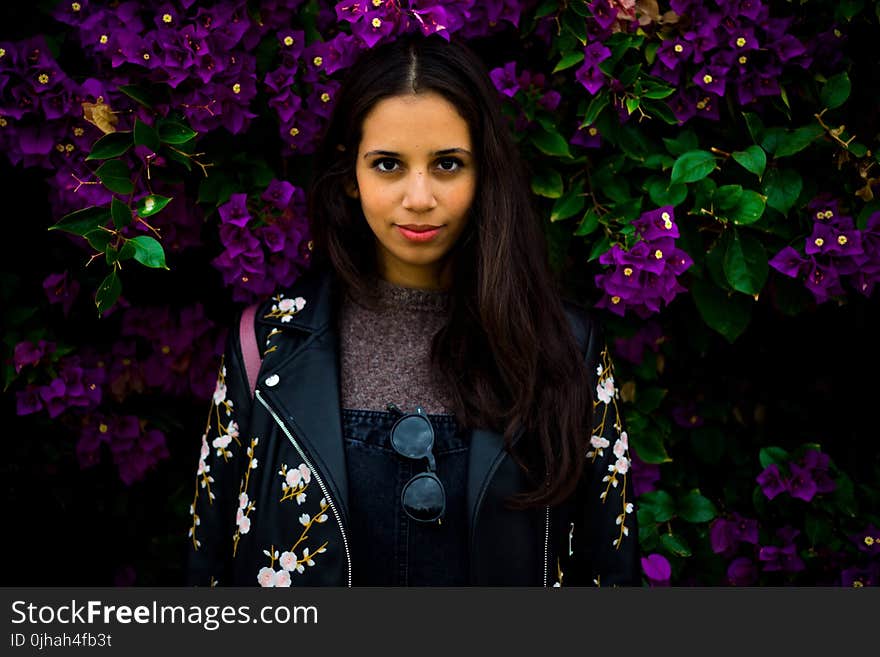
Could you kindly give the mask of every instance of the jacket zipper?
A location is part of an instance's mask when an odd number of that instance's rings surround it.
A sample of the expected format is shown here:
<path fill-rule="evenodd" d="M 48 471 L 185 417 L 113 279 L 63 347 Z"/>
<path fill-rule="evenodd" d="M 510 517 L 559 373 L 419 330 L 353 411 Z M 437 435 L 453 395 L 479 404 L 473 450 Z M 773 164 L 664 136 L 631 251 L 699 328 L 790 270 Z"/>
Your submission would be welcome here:
<path fill-rule="evenodd" d="M 543 585 L 546 589 L 548 585 L 549 559 L 549 546 L 550 524 L 550 508 L 548 505 L 545 509 L 545 524 L 544 547 L 544 562 Z"/>
<path fill-rule="evenodd" d="M 270 406 L 268 402 L 263 399 L 259 391 L 255 391 L 255 396 L 267 410 L 284 433 L 311 471 L 316 480 L 336 519 L 343 541 L 343 545 L 346 556 L 348 572 L 347 581 L 347 586 L 352 588 L 352 562 L 346 533 L 340 515 L 332 497 L 329 495 L 329 491 L 312 463 L 303 450 L 298 444 L 293 434 Z"/>

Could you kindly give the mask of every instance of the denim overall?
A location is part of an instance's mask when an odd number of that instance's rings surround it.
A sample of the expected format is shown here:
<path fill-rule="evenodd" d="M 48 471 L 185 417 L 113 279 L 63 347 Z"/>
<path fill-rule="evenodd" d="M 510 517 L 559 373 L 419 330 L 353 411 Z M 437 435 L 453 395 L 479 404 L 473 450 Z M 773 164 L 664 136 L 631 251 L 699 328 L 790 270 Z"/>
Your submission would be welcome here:
<path fill-rule="evenodd" d="M 397 416 L 385 411 L 342 409 L 342 422 L 348 476 L 353 584 L 361 586 L 462 586 L 468 583 L 467 515 L 465 501 L 468 449 L 463 433 L 459 431 L 454 416 L 428 414 L 435 431 L 434 453 L 437 465 L 437 473 L 446 491 L 446 511 L 441 523 L 423 523 L 412 520 L 403 510 L 400 499 L 402 488 L 412 476 L 427 469 L 426 460 L 411 460 L 397 454 L 390 443 L 390 431 Z"/>

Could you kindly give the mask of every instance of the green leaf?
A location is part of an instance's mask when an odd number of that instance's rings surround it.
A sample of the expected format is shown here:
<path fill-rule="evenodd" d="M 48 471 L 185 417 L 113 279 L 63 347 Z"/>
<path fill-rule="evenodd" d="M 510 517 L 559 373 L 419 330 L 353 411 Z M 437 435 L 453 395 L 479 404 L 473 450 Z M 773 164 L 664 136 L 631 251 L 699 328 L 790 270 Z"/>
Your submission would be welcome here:
<path fill-rule="evenodd" d="M 709 152 L 702 150 L 694 150 L 685 153 L 678 157 L 673 167 L 671 177 L 671 183 L 689 183 L 698 181 L 708 176 L 716 168 L 716 157 Z"/>
<path fill-rule="evenodd" d="M 153 109 L 154 102 L 150 94 L 145 90 L 134 85 L 121 85 L 117 89 L 140 104 L 149 109 Z"/>
<path fill-rule="evenodd" d="M 743 117 L 750 135 L 756 144 L 761 142 L 764 131 L 764 126 L 759 114 L 748 112 L 743 112 Z"/>
<path fill-rule="evenodd" d="M 760 194 L 752 190 L 744 190 L 736 206 L 728 212 L 728 217 L 737 224 L 742 225 L 752 224 L 758 221 L 764 213 L 766 202 L 766 198 Z"/>
<path fill-rule="evenodd" d="M 687 522 L 694 523 L 700 523 L 707 522 L 715 518 L 718 514 L 717 509 L 713 503 L 707 498 L 702 495 L 696 490 L 688 493 L 679 500 L 678 505 L 678 515 Z"/>
<path fill-rule="evenodd" d="M 667 85 L 658 86 L 647 90 L 642 93 L 642 98 L 653 99 L 664 99 L 671 95 L 675 92 L 675 88 Z"/>
<path fill-rule="evenodd" d="M 667 179 L 656 176 L 652 176 L 646 181 L 645 188 L 649 195 L 652 202 L 658 206 L 664 206 L 669 205 L 676 206 L 683 202 L 686 198 L 688 193 L 687 186 L 681 183 L 673 184 L 669 184 Z"/>
<path fill-rule="evenodd" d="M 655 430 L 634 433 L 629 439 L 635 451 L 641 460 L 647 463 L 658 464 L 672 461 L 666 450 L 662 436 Z"/>
<path fill-rule="evenodd" d="M 665 533 L 660 535 L 660 541 L 663 547 L 670 553 L 676 556 L 683 557 L 688 557 L 692 556 L 692 552 L 684 538 L 682 536 L 674 534 Z"/>
<path fill-rule="evenodd" d="M 199 134 L 197 132 L 180 123 L 172 121 L 163 121 L 158 124 L 158 135 L 160 140 L 165 143 L 175 145 L 183 144 L 191 140 Z"/>
<path fill-rule="evenodd" d="M 630 97 L 625 100 L 625 106 L 628 114 L 632 114 L 639 106 L 640 100 L 637 98 Z"/>
<path fill-rule="evenodd" d="M 156 214 L 162 210 L 172 199 L 161 195 L 151 194 L 139 200 L 137 204 L 137 212 L 138 216 L 145 218 Z"/>
<path fill-rule="evenodd" d="M 722 185 L 713 192 L 712 200 L 717 210 L 724 212 L 728 211 L 737 206 L 741 199 L 743 194 L 743 189 L 741 185 Z"/>
<path fill-rule="evenodd" d="M 819 124 L 811 124 L 786 133 L 780 140 L 775 150 L 774 154 L 776 158 L 786 157 L 798 153 L 807 147 L 817 138 L 824 134 L 824 130 Z"/>
<path fill-rule="evenodd" d="M 124 261 L 129 260 L 133 258 L 136 252 L 136 248 L 134 244 L 128 239 L 122 246 L 119 250 L 116 256 L 116 261 Z"/>
<path fill-rule="evenodd" d="M 115 266 L 108 276 L 102 281 L 97 290 L 96 295 L 96 305 L 99 317 L 116 303 L 121 293 L 122 287 Z"/>
<path fill-rule="evenodd" d="M 760 146 L 752 145 L 747 148 L 743 151 L 737 151 L 732 153 L 732 158 L 750 172 L 758 176 L 759 179 L 762 176 L 766 166 L 766 154 Z"/>
<path fill-rule="evenodd" d="M 544 167 L 537 170 L 531 180 L 531 189 L 535 194 L 549 198 L 558 198 L 562 196 L 564 185 L 562 177 L 558 171 L 549 167 Z"/>
<path fill-rule="evenodd" d="M 585 213 L 578 227 L 573 234 L 576 236 L 585 236 L 590 234 L 598 228 L 599 222 L 598 214 L 594 208 L 589 208 Z"/>
<path fill-rule="evenodd" d="M 594 260 L 610 249 L 611 243 L 609 235 L 603 235 L 599 240 L 595 241 L 587 258 L 588 262 Z"/>
<path fill-rule="evenodd" d="M 769 271 L 767 254 L 762 242 L 749 234 L 735 230 L 734 235 L 724 256 L 724 273 L 731 286 L 738 291 L 753 296 L 757 295 L 763 288 Z"/>
<path fill-rule="evenodd" d="M 651 512 L 657 522 L 666 522 L 672 519 L 675 515 L 675 503 L 671 495 L 667 492 L 663 490 L 655 490 L 641 495 L 638 499 L 638 506 Z"/>
<path fill-rule="evenodd" d="M 85 238 L 93 249 L 99 252 L 104 252 L 113 236 L 111 232 L 107 230 L 99 228 L 89 232 L 85 236 Z"/>
<path fill-rule="evenodd" d="M 95 142 L 86 160 L 96 160 L 114 158 L 122 155 L 133 145 L 132 135 L 132 131 L 119 131 L 106 134 Z"/>
<path fill-rule="evenodd" d="M 535 19 L 541 18 L 555 12 L 559 9 L 559 4 L 557 0 L 545 0 L 536 10 L 534 16 Z"/>
<path fill-rule="evenodd" d="M 160 142 L 158 134 L 154 128 L 138 119 L 136 119 L 134 130 L 134 141 L 135 145 L 143 145 L 155 153 L 160 149 Z"/>
<path fill-rule="evenodd" d="M 762 189 L 767 198 L 766 204 L 786 216 L 799 197 L 803 187 L 803 181 L 800 174 L 795 169 L 778 169 L 772 168 L 766 174 L 763 180 Z"/>
<path fill-rule="evenodd" d="M 729 343 L 733 343 L 743 332 L 750 322 L 753 304 L 752 297 L 736 294 L 729 295 L 719 288 L 704 280 L 694 279 L 691 288 L 694 300 L 701 316 L 706 324 L 725 338 Z"/>
<path fill-rule="evenodd" d="M 808 513 L 805 518 L 804 527 L 811 546 L 815 547 L 820 546 L 827 545 L 833 536 L 832 527 L 828 520 L 813 513 Z"/>
<path fill-rule="evenodd" d="M 599 116 L 609 103 L 607 91 L 603 89 L 593 96 L 582 119 L 581 128 L 587 127 L 595 123 Z"/>
<path fill-rule="evenodd" d="M 134 255 L 134 259 L 147 267 L 168 269 L 165 263 L 165 254 L 162 246 L 154 237 L 144 235 L 130 239 L 127 243 L 133 245 L 135 250 Z"/>
<path fill-rule="evenodd" d="M 681 132 L 677 138 L 663 138 L 663 141 L 668 151 L 673 155 L 677 157 L 682 155 L 690 151 L 697 149 L 699 142 L 697 136 L 693 131 L 688 129 Z"/>
<path fill-rule="evenodd" d="M 583 210 L 585 203 L 585 198 L 583 194 L 583 182 L 580 181 L 556 201 L 551 211 L 550 221 L 554 222 L 567 219 L 579 213 Z"/>
<path fill-rule="evenodd" d="M 783 466 L 787 464 L 791 458 L 788 452 L 783 448 L 776 446 L 767 446 L 760 449 L 759 454 L 759 461 L 762 468 L 766 468 L 772 464 L 779 466 Z"/>
<path fill-rule="evenodd" d="M 669 125 L 678 125 L 678 120 L 667 104 L 657 101 L 648 101 L 644 101 L 641 106 L 643 111 L 648 115 L 660 119 Z"/>
<path fill-rule="evenodd" d="M 582 46 L 586 46 L 588 39 L 586 21 L 573 12 L 563 12 L 561 15 L 561 24 L 579 41 Z"/>
<path fill-rule="evenodd" d="M 851 90 L 851 83 L 847 73 L 845 71 L 829 78 L 820 93 L 820 101 L 827 109 L 833 109 L 843 104 L 849 97 Z"/>
<path fill-rule="evenodd" d="M 113 197 L 111 201 L 111 213 L 114 225 L 117 229 L 121 229 L 130 224 L 132 220 L 132 213 L 130 207 L 115 197 Z"/>
<path fill-rule="evenodd" d="M 556 73 L 578 64 L 584 60 L 584 51 L 578 51 L 567 53 L 562 57 L 553 70 L 552 73 Z"/>
<path fill-rule="evenodd" d="M 49 227 L 49 230 L 59 230 L 81 236 L 85 236 L 88 233 L 107 223 L 111 218 L 110 210 L 105 206 L 91 206 L 80 210 L 66 214 L 55 224 Z"/>
<path fill-rule="evenodd" d="M 849 142 L 849 145 L 847 146 L 847 150 L 854 155 L 859 158 L 863 157 L 867 154 L 868 150 L 867 146 L 865 144 L 858 142 Z"/>
<path fill-rule="evenodd" d="M 550 131 L 543 129 L 538 129 L 529 136 L 531 141 L 543 154 L 559 157 L 572 158 L 568 143 L 556 130 Z"/>
<path fill-rule="evenodd" d="M 654 386 L 637 387 L 634 402 L 635 407 L 641 412 L 645 414 L 649 414 L 656 411 L 666 394 L 666 389 Z"/>
<path fill-rule="evenodd" d="M 120 194 L 129 194 L 133 191 L 134 187 L 130 178 L 131 174 L 128 167 L 121 161 L 117 159 L 113 159 L 107 161 L 98 168 L 96 175 L 108 190 Z"/>

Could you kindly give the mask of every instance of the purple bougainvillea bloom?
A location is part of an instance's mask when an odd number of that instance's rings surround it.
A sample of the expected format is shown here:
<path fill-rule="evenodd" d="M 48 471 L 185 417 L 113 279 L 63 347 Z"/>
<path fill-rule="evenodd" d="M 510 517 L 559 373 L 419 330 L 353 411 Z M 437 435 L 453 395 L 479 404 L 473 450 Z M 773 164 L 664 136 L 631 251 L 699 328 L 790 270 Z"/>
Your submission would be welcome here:
<path fill-rule="evenodd" d="M 748 518 L 734 512 L 730 518 L 715 518 L 710 527 L 710 541 L 713 552 L 729 557 L 733 555 L 741 542 L 749 543 L 755 545 L 758 541 L 758 520 Z"/>
<path fill-rule="evenodd" d="M 595 95 L 602 87 L 605 83 L 606 77 L 604 73 L 596 66 L 583 65 L 575 72 L 575 78 L 588 90 L 591 95 Z"/>
<path fill-rule="evenodd" d="M 634 364 L 641 364 L 647 349 L 657 353 L 664 338 L 661 325 L 654 320 L 643 324 L 632 337 L 627 338 L 621 337 L 615 339 L 614 344 L 616 354 Z"/>
<path fill-rule="evenodd" d="M 506 62 L 503 67 L 499 67 L 490 71 L 490 77 L 496 88 L 501 93 L 512 98 L 521 89 L 516 75 L 516 61 Z"/>
<path fill-rule="evenodd" d="M 617 8 L 613 6 L 609 0 L 594 0 L 589 6 L 596 23 L 604 30 L 609 29 L 614 23 L 617 17 L 618 12 Z"/>
<path fill-rule="evenodd" d="M 726 77 L 727 71 L 721 67 L 709 65 L 704 67 L 693 76 L 693 80 L 695 84 L 706 91 L 719 96 L 724 96 Z"/>
<path fill-rule="evenodd" d="M 656 55 L 658 59 L 668 70 L 673 71 L 677 69 L 678 65 L 688 60 L 691 54 L 693 48 L 691 44 L 679 38 L 671 38 L 664 41 L 657 50 Z"/>
<path fill-rule="evenodd" d="M 630 446 L 631 467 L 629 471 L 633 482 L 633 490 L 636 497 L 655 490 L 656 484 L 660 479 L 660 469 L 658 464 L 650 464 L 643 461 L 639 458 L 634 448 Z"/>
<path fill-rule="evenodd" d="M 247 194 L 243 193 L 237 193 L 230 196 L 229 200 L 218 208 L 222 224 L 230 224 L 241 228 L 245 227 L 251 219 L 247 205 Z"/>
<path fill-rule="evenodd" d="M 13 361 L 16 373 L 19 373 L 24 367 L 37 365 L 43 357 L 51 353 L 55 350 L 55 344 L 41 339 L 37 344 L 29 341 L 23 341 L 16 344 L 13 351 Z"/>
<path fill-rule="evenodd" d="M 269 184 L 261 196 L 262 199 L 270 203 L 277 209 L 282 210 L 286 208 L 293 197 L 295 186 L 289 182 L 284 180 L 273 179 Z"/>
<path fill-rule="evenodd" d="M 788 482 L 783 477 L 781 472 L 776 464 L 770 464 L 757 476 L 756 480 L 767 498 L 771 500 L 780 494 L 788 490 Z"/>
<path fill-rule="evenodd" d="M 543 96 L 538 100 L 538 104 L 550 112 L 555 111 L 561 102 L 561 94 L 553 90 L 549 90 L 543 94 Z"/>
<path fill-rule="evenodd" d="M 592 126 L 586 126 L 577 129 L 569 141 L 570 144 L 584 147 L 585 148 L 599 148 L 601 145 L 601 135 L 596 127 Z"/>
<path fill-rule="evenodd" d="M 769 265 L 784 275 L 794 278 L 799 277 L 805 270 L 805 266 L 808 261 L 792 247 L 786 246 L 769 261 Z"/>
<path fill-rule="evenodd" d="M 809 502 L 811 501 L 817 492 L 817 485 L 811 474 L 810 470 L 801 466 L 796 463 L 790 463 L 789 466 L 791 476 L 788 482 L 788 491 L 791 496 Z"/>
<path fill-rule="evenodd" d="M 42 285 L 50 304 L 60 303 L 65 317 L 67 316 L 80 290 L 80 285 L 78 281 L 74 279 L 70 279 L 66 269 L 64 272 L 48 275 L 44 280 Z"/>
<path fill-rule="evenodd" d="M 641 558 L 641 562 L 642 570 L 652 586 L 661 586 L 668 585 L 671 575 L 671 567 L 668 561 L 664 556 L 657 553 L 653 553 Z"/>
<path fill-rule="evenodd" d="M 773 572 L 778 571 L 790 573 L 796 573 L 804 570 L 806 566 L 804 562 L 798 554 L 796 546 L 793 542 L 782 547 L 772 546 L 764 546 L 760 547 L 758 555 L 759 560 L 763 563 L 763 570 L 766 572 Z"/>
<path fill-rule="evenodd" d="M 752 586 L 756 584 L 758 577 L 758 569 L 754 561 L 746 557 L 736 557 L 729 565 L 727 571 L 727 577 L 728 581 L 731 586 Z"/>
<path fill-rule="evenodd" d="M 688 401 L 684 403 L 677 405 L 672 409 L 671 413 L 673 421 L 679 426 L 683 428 L 690 429 L 703 426 L 704 420 L 697 410 L 696 403 L 692 401 Z"/>
<path fill-rule="evenodd" d="M 855 567 L 845 569 L 841 573 L 841 586 L 858 588 L 868 586 L 876 586 L 880 585 L 880 563 L 875 562 L 863 568 Z"/>
<path fill-rule="evenodd" d="M 32 414 L 37 412 L 43 409 L 43 405 L 38 387 L 29 385 L 25 390 L 16 392 L 16 413 L 20 416 Z"/>
<path fill-rule="evenodd" d="M 850 539 L 855 543 L 859 551 L 874 555 L 880 554 L 880 529 L 871 522 L 863 531 L 850 535 Z"/>

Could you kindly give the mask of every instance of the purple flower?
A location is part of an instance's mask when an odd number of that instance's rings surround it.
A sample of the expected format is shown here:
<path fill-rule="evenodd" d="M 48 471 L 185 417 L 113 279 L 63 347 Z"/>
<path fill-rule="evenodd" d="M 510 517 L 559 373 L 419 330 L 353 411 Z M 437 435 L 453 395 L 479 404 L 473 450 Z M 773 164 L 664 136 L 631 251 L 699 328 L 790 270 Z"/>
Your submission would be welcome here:
<path fill-rule="evenodd" d="M 616 19 L 618 11 L 608 0 L 593 0 L 589 7 L 596 22 L 603 30 L 609 29 L 614 23 Z"/>
<path fill-rule="evenodd" d="M 616 354 L 634 364 L 639 364 L 643 361 L 645 350 L 649 349 L 655 353 L 659 351 L 660 344 L 665 340 L 660 324 L 655 321 L 650 321 L 643 324 L 632 337 L 627 338 L 621 337 L 615 339 L 614 344 Z"/>
<path fill-rule="evenodd" d="M 601 136 L 597 128 L 593 126 L 585 126 L 577 129 L 569 141 L 569 144 L 581 146 L 585 148 L 598 148 L 601 144 Z"/>
<path fill-rule="evenodd" d="M 758 555 L 759 561 L 763 562 L 763 570 L 766 572 L 772 572 L 779 571 L 789 573 L 796 573 L 804 570 L 806 566 L 797 551 L 796 545 L 792 542 L 779 547 L 775 546 L 764 546 L 760 547 Z"/>
<path fill-rule="evenodd" d="M 817 486 L 811 475 L 810 470 L 801 466 L 796 463 L 790 463 L 789 468 L 791 473 L 791 477 L 788 481 L 788 491 L 791 496 L 810 502 L 817 492 Z"/>
<path fill-rule="evenodd" d="M 16 414 L 21 416 L 35 413 L 43 409 L 43 405 L 38 387 L 29 385 L 25 390 L 16 392 Z"/>
<path fill-rule="evenodd" d="M 704 66 L 704 67 L 694 75 L 693 80 L 695 84 L 701 88 L 718 96 L 724 95 L 727 70 L 720 66 Z"/>
<path fill-rule="evenodd" d="M 880 563 L 875 562 L 863 568 L 855 567 L 847 568 L 841 572 L 841 586 L 858 588 L 866 586 L 876 586 L 880 585 Z"/>
<path fill-rule="evenodd" d="M 218 208 L 222 224 L 230 224 L 241 228 L 245 227 L 251 218 L 247 205 L 247 193 L 237 193 L 230 196 L 229 201 L 225 203 Z"/>
<path fill-rule="evenodd" d="M 490 76 L 497 90 L 503 94 L 511 98 L 515 96 L 516 92 L 520 90 L 520 86 L 516 74 L 516 61 L 507 62 L 503 67 L 495 68 L 490 72 Z"/>
<path fill-rule="evenodd" d="M 694 401 L 688 401 L 674 407 L 671 412 L 672 418 L 679 427 L 690 429 L 702 426 L 705 422 L 698 412 Z"/>
<path fill-rule="evenodd" d="M 653 553 L 641 558 L 642 569 L 651 586 L 668 586 L 671 575 L 671 566 L 665 557 L 657 553 Z"/>
<path fill-rule="evenodd" d="M 28 341 L 24 341 L 15 345 L 13 352 L 13 361 L 16 373 L 20 373 L 23 368 L 27 366 L 36 366 L 45 356 L 50 354 L 55 351 L 55 344 L 44 340 L 40 340 L 36 344 Z"/>
<path fill-rule="evenodd" d="M 728 518 L 716 518 L 710 526 L 710 541 L 713 552 L 729 557 L 733 555 L 740 543 L 744 542 L 756 545 L 758 541 L 758 521 L 743 516 L 735 512 Z"/>
<path fill-rule="evenodd" d="M 691 44 L 681 39 L 675 38 L 671 38 L 664 41 L 658 49 L 656 55 L 658 60 L 670 71 L 674 71 L 680 63 L 686 62 L 689 58 L 693 48 Z"/>
<path fill-rule="evenodd" d="M 783 492 L 788 491 L 788 483 L 783 477 L 778 467 L 775 463 L 768 466 L 757 476 L 756 480 L 767 498 L 771 500 Z"/>
<path fill-rule="evenodd" d="M 870 522 L 865 529 L 855 534 L 850 535 L 850 538 L 854 543 L 859 551 L 867 553 L 871 555 L 876 555 L 880 554 L 880 528 Z"/>
<path fill-rule="evenodd" d="M 74 279 L 69 279 L 67 269 L 63 273 L 51 274 L 46 277 L 43 282 L 43 288 L 50 304 L 60 303 L 65 317 L 68 315 L 80 289 L 80 285 L 78 281 Z"/>
<path fill-rule="evenodd" d="M 287 207 L 294 195 L 295 186 L 288 182 L 283 180 L 273 179 L 261 196 L 262 199 L 270 203 L 276 208 L 282 210 Z"/>
<path fill-rule="evenodd" d="M 633 490 L 636 497 L 655 490 L 655 485 L 660 479 L 660 470 L 659 465 L 646 463 L 639 458 L 634 448 L 630 445 L 630 455 L 632 463 L 630 470 L 633 486 Z"/>
<path fill-rule="evenodd" d="M 769 265 L 784 275 L 794 278 L 799 277 L 803 272 L 808 261 L 793 248 L 787 245 L 769 261 Z"/>
<path fill-rule="evenodd" d="M 728 582 L 733 586 L 752 586 L 757 582 L 758 576 L 758 572 L 757 565 L 750 559 L 746 557 L 738 557 L 729 564 L 727 571 Z"/>

